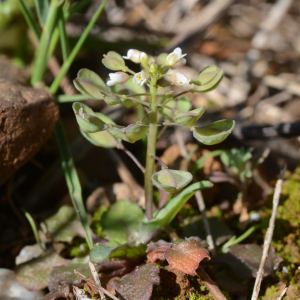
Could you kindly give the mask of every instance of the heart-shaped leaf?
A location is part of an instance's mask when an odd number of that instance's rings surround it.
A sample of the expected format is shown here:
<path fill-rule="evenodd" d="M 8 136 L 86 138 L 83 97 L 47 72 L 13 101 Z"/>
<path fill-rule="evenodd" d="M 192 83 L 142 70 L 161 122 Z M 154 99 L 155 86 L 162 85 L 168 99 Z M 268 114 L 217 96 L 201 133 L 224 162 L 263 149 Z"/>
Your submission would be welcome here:
<path fill-rule="evenodd" d="M 211 66 L 206 68 L 202 71 L 200 73 L 197 77 L 192 83 L 195 83 L 196 85 L 193 90 L 195 92 L 208 92 L 216 88 L 219 84 L 223 78 L 224 74 L 223 70 L 219 68 L 216 66 Z"/>
<path fill-rule="evenodd" d="M 153 183 L 159 188 L 165 191 L 172 193 L 176 192 L 183 188 L 192 181 L 192 174 L 188 172 L 179 170 L 164 169 L 160 171 L 153 174 L 151 178 Z"/>
<path fill-rule="evenodd" d="M 139 260 L 144 257 L 145 257 L 146 253 L 146 247 L 144 244 L 140 244 L 137 246 L 131 245 L 133 244 L 126 243 L 116 247 L 104 246 L 105 245 L 99 243 L 95 245 L 92 249 L 90 253 L 90 261 L 96 264 L 101 264 L 104 262 L 112 260 Z"/>
<path fill-rule="evenodd" d="M 192 129 L 194 137 L 199 141 L 204 144 L 207 145 L 212 145 L 220 143 L 226 139 L 227 137 L 232 131 L 235 125 L 235 121 L 231 120 L 221 120 L 202 127 L 196 127 Z"/>
<path fill-rule="evenodd" d="M 78 71 L 77 77 L 73 82 L 77 90 L 82 94 L 92 99 L 103 99 L 102 93 L 106 94 L 105 95 L 110 93 L 109 89 L 103 81 L 97 74 L 90 70 L 86 69 L 82 69 Z"/>
<path fill-rule="evenodd" d="M 196 122 L 203 114 L 205 110 L 205 106 L 202 106 L 198 108 L 190 111 L 188 112 L 183 112 L 179 111 L 175 112 L 175 116 L 173 119 L 173 121 L 181 125 L 190 127 L 194 126 Z"/>
<path fill-rule="evenodd" d="M 82 135 L 89 141 L 96 146 L 106 148 L 112 148 L 117 147 L 118 143 L 118 139 L 114 136 L 107 130 L 98 132 L 92 133 L 85 132 L 81 130 Z M 112 120 L 103 114 L 99 113 L 95 113 L 95 115 L 105 123 L 108 124 L 115 124 Z"/>
<path fill-rule="evenodd" d="M 131 124 L 126 127 L 121 128 L 117 127 L 111 127 L 108 129 L 112 135 L 113 135 L 117 138 L 121 139 L 130 143 L 133 143 L 142 138 L 146 135 L 149 129 L 149 125 L 135 124 Z"/>
<path fill-rule="evenodd" d="M 182 271 L 183 272 L 190 275 L 196 275 L 195 271 L 198 267 L 200 262 L 205 258 L 210 259 L 210 256 L 208 250 L 201 246 L 201 244 L 195 240 L 191 239 L 182 242 L 179 244 L 168 243 L 161 240 L 157 243 L 150 243 L 147 249 L 148 254 L 147 257 L 149 261 L 154 262 L 159 259 L 160 260 L 167 260 L 172 267 Z"/>
<path fill-rule="evenodd" d="M 107 124 L 103 122 L 100 118 L 98 118 L 91 108 L 84 104 L 79 102 L 75 102 L 74 104 L 73 102 L 73 110 L 75 114 L 77 122 L 81 130 L 85 132 L 92 133 L 93 133 L 105 130 L 108 126 Z"/>
<path fill-rule="evenodd" d="M 121 276 L 127 274 L 133 270 L 136 266 L 144 262 L 146 257 L 146 247 L 143 243 L 136 246 L 128 243 L 114 247 L 110 246 L 106 246 L 102 244 L 96 244 L 92 249 L 90 255 L 90 261 L 97 265 L 101 265 L 100 266 L 101 271 L 105 270 L 112 271 L 109 276 Z"/>
<path fill-rule="evenodd" d="M 129 300 L 148 300 L 151 298 L 153 287 L 153 285 L 159 285 L 160 281 L 159 272 L 159 267 L 154 264 L 147 264 L 141 267 L 138 267 L 132 272 L 124 276 L 119 280 L 114 280 L 111 285 L 116 289 L 117 293 L 121 295 L 122 299 Z"/>
<path fill-rule="evenodd" d="M 42 229 L 53 241 L 58 242 L 58 241 L 62 242 L 66 242 L 70 243 L 77 234 L 78 236 L 78 232 L 83 230 L 82 226 L 77 217 L 74 208 L 70 206 L 65 205 L 60 208 L 55 214 L 45 220 L 42 224 Z"/>
<path fill-rule="evenodd" d="M 138 230 L 140 224 L 144 218 L 144 214 L 141 208 L 136 204 L 132 202 L 125 200 L 120 200 L 111 206 L 103 215 L 101 220 L 101 224 L 105 233 L 107 238 L 111 241 L 115 241 L 121 244 L 133 240 L 135 235 Z"/>

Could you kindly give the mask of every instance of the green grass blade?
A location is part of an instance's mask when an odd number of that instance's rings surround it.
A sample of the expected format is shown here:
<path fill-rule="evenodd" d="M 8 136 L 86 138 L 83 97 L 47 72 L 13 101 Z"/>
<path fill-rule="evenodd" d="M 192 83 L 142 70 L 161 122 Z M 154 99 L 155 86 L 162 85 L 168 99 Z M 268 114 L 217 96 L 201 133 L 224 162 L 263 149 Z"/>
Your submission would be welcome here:
<path fill-rule="evenodd" d="M 38 18 L 41 26 L 42 26 L 46 23 L 48 14 L 49 12 L 49 1 L 47 0 L 35 0 L 35 6 L 37 13 Z"/>
<path fill-rule="evenodd" d="M 74 165 L 64 133 L 63 127 L 60 119 L 59 120 L 54 131 L 54 134 L 61 158 L 62 164 L 62 168 L 63 168 L 70 196 L 75 210 L 80 221 L 83 226 L 86 236 L 86 238 L 89 248 L 92 249 L 93 245 L 90 228 L 88 222 L 88 220 L 82 197 L 82 191 L 77 172 Z"/>
<path fill-rule="evenodd" d="M 41 241 L 38 234 L 38 230 L 37 228 L 34 220 L 30 214 L 30 213 L 25 210 L 26 209 L 21 208 L 24 213 L 25 216 L 29 222 L 31 227 L 34 234 L 35 239 L 37 243 L 44 252 L 45 250 L 45 249 L 42 245 Z"/>
<path fill-rule="evenodd" d="M 54 95 L 57 91 L 59 87 L 61 81 L 66 74 L 69 69 L 75 58 L 85 41 L 88 36 L 89 33 L 95 23 L 99 17 L 105 5 L 108 0 L 104 0 L 97 10 L 81 36 L 72 51 L 68 58 L 63 64 L 58 75 L 57 75 L 52 84 L 50 87 L 50 93 Z"/>
<path fill-rule="evenodd" d="M 67 60 L 69 52 L 69 44 L 68 39 L 65 28 L 65 22 L 64 15 L 62 7 L 60 7 L 59 11 L 59 15 L 58 26 L 60 38 L 62 53 L 64 63 Z"/>
<path fill-rule="evenodd" d="M 36 23 L 30 9 L 24 0 L 18 0 L 19 3 L 21 8 L 22 13 L 25 19 L 28 26 L 32 31 L 37 39 L 39 40 L 40 38 L 40 33 Z"/>
<path fill-rule="evenodd" d="M 69 17 L 75 13 L 80 10 L 84 7 L 93 0 L 82 0 L 71 9 L 67 16 Z"/>
<path fill-rule="evenodd" d="M 52 0 L 49 10 L 47 21 L 44 27 L 43 26 L 43 31 L 40 40 L 39 47 L 37 50 L 37 54 L 34 66 L 34 72 L 31 79 L 31 84 L 33 85 L 42 80 L 44 73 L 47 67 L 47 63 L 49 58 L 48 56 L 48 52 L 52 34 L 56 23 L 56 18 L 58 10 L 58 0 Z"/>

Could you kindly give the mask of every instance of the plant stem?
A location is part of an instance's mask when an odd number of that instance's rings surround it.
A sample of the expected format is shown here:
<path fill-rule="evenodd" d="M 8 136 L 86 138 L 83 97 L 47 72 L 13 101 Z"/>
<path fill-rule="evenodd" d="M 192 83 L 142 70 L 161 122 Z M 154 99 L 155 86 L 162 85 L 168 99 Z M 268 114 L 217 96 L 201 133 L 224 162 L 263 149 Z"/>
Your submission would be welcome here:
<path fill-rule="evenodd" d="M 88 99 L 87 96 L 81 94 L 69 95 L 62 94 L 57 96 L 57 102 L 60 103 L 65 103 L 77 101 L 83 101 Z"/>
<path fill-rule="evenodd" d="M 149 116 L 149 131 L 147 139 L 146 167 L 145 172 L 144 187 L 145 185 L 145 205 L 146 217 L 148 220 L 152 219 L 152 213 L 153 191 L 153 187 L 151 178 L 154 171 L 155 159 L 151 156 L 156 155 L 156 149 L 157 133 L 158 129 L 157 124 L 157 111 L 158 107 L 156 105 L 156 78 L 152 78 L 150 86 L 150 102 L 149 109 L 153 112 Z"/>
<path fill-rule="evenodd" d="M 104 0 L 95 13 L 93 17 L 82 34 L 75 46 L 70 54 L 68 58 L 63 64 L 61 68 L 59 73 L 53 82 L 50 87 L 50 90 L 51 94 L 55 94 L 57 91 L 59 87 L 61 81 L 66 74 L 75 58 L 89 34 L 93 26 L 98 19 L 99 16 L 104 8 L 105 4 L 106 4 L 107 0 Z"/>
<path fill-rule="evenodd" d="M 190 92 L 190 90 L 186 90 L 188 91 L 184 91 L 180 93 L 173 96 L 171 97 L 176 98 L 186 93 Z"/>

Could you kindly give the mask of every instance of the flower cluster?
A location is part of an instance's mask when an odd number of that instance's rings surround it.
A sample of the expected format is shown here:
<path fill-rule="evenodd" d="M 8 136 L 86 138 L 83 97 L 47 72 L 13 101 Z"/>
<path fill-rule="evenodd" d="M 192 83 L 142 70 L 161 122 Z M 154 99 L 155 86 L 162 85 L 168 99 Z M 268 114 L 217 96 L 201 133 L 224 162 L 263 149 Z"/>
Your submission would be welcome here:
<path fill-rule="evenodd" d="M 185 58 L 186 54 L 182 54 L 182 50 L 180 48 L 176 48 L 171 54 L 164 53 L 157 57 L 153 57 L 145 53 L 135 49 L 130 49 L 127 53 L 127 55 L 122 57 L 118 54 L 114 52 L 109 52 L 102 61 L 107 68 L 114 70 L 121 70 L 121 72 L 111 73 L 109 75 L 110 79 L 107 83 L 108 87 L 118 83 L 124 83 L 129 80 L 132 76 L 128 75 L 126 72 L 133 74 L 133 81 L 136 84 L 143 85 L 153 76 L 159 79 L 165 76 L 170 80 L 171 84 L 179 85 L 188 85 L 190 81 L 183 73 L 178 71 L 172 72 L 167 72 L 171 69 L 182 67 L 186 62 Z M 128 69 L 125 65 L 123 58 L 142 65 L 142 71 L 134 74 L 134 72 Z"/>

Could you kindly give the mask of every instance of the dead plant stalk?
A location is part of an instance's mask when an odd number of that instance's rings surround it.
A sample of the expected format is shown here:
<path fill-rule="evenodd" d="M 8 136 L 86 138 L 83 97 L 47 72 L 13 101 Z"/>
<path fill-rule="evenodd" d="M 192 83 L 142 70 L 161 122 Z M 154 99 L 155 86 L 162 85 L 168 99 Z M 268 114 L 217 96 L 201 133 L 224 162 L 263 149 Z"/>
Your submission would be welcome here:
<path fill-rule="evenodd" d="M 280 177 L 277 182 L 276 185 L 273 198 L 273 204 L 271 217 L 269 222 L 269 226 L 267 230 L 264 243 L 263 252 L 259 268 L 256 279 L 252 296 L 251 300 L 257 300 L 259 295 L 260 288 L 262 280 L 264 269 L 265 264 L 267 259 L 270 246 L 275 226 L 275 222 L 281 191 L 282 189 L 283 179 L 286 167 L 284 166 L 281 171 L 280 173 Z"/>

